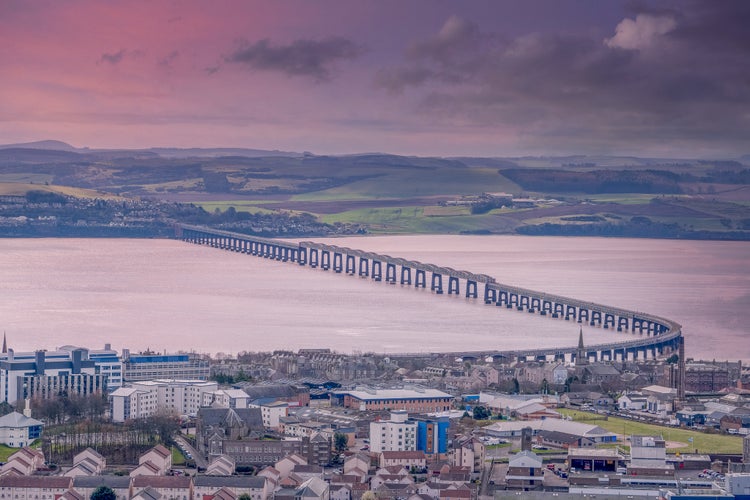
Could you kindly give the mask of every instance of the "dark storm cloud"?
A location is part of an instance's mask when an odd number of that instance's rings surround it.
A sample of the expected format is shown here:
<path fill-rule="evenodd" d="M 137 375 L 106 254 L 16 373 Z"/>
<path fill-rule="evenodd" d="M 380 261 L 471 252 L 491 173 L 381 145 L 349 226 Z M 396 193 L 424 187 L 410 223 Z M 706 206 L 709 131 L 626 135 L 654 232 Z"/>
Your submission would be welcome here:
<path fill-rule="evenodd" d="M 99 60 L 99 63 L 107 63 L 115 65 L 121 62 L 126 53 L 125 49 L 122 49 L 117 52 L 113 53 L 103 53 Z"/>
<path fill-rule="evenodd" d="M 750 37 L 743 23 L 750 18 L 750 2 L 701 2 L 695 1 L 678 10 L 632 7 L 634 13 L 612 28 L 611 35 L 604 39 L 566 34 L 529 34 L 509 40 L 498 33 L 482 33 L 474 22 L 451 17 L 436 36 L 414 43 L 405 49 L 403 65 L 380 70 L 375 83 L 390 92 L 402 92 L 417 88 L 422 96 L 418 106 L 419 112 L 486 125 L 505 125 L 521 127 L 521 133 L 564 140 L 589 133 L 588 140 L 606 142 L 628 137 L 632 140 L 658 141 L 662 138 L 700 138 L 719 141 L 750 140 L 748 104 L 750 100 Z"/>
<path fill-rule="evenodd" d="M 332 64 L 339 60 L 352 59 L 363 53 L 363 48 L 348 39 L 340 37 L 331 37 L 321 40 L 315 40 L 303 39 L 297 40 L 288 45 L 281 45 L 273 46 L 267 38 L 251 44 L 247 42 L 242 42 L 239 48 L 225 59 L 229 62 L 243 64 L 254 69 L 273 71 L 277 71 L 290 76 L 302 76 L 311 77 L 318 81 L 326 81 L 330 79 Z"/>

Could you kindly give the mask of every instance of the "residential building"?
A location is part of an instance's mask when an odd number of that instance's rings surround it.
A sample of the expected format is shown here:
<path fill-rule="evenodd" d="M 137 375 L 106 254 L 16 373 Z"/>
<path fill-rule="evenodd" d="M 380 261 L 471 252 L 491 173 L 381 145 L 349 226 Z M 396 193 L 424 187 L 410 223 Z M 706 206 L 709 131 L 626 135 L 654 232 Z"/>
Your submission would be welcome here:
<path fill-rule="evenodd" d="M 243 391 L 239 389 L 218 389 L 215 391 L 203 393 L 203 397 L 202 406 L 224 407 L 236 409 L 237 408 L 247 408 L 251 398 Z"/>
<path fill-rule="evenodd" d="M 467 467 L 472 474 L 480 473 L 485 459 L 485 447 L 483 443 L 474 437 L 465 437 L 463 438 L 457 438 L 454 442 L 454 448 L 451 455 L 450 460 L 451 465 L 458 467 Z"/>
<path fill-rule="evenodd" d="M 509 461 L 508 471 L 506 477 L 506 484 L 508 489 L 519 489 L 525 491 L 537 489 L 543 485 L 543 478 L 542 459 L 534 453 L 530 451 L 524 450 L 511 457 Z"/>
<path fill-rule="evenodd" d="M 95 476 L 77 476 L 73 477 L 73 488 L 82 495 L 84 499 L 89 499 L 92 493 L 100 486 L 106 486 L 112 489 L 115 493 L 117 500 L 130 500 L 130 490 L 131 478 L 128 476 L 102 475 Z"/>
<path fill-rule="evenodd" d="M 400 466 L 409 468 L 413 467 L 422 468 L 426 466 L 426 457 L 423 451 L 384 451 L 380 453 L 379 466 L 382 468 L 394 466 Z"/>
<path fill-rule="evenodd" d="M 374 453 L 379 453 L 385 451 L 409 451 L 417 449 L 417 422 L 409 419 L 407 411 L 392 411 L 390 420 L 375 421 L 370 423 L 370 450 Z"/>
<path fill-rule="evenodd" d="M 41 436 L 43 425 L 41 421 L 34 419 L 30 417 L 14 411 L 4 416 L 0 417 L 0 443 L 4 444 L 11 447 L 17 447 L 21 448 L 29 445 Z"/>
<path fill-rule="evenodd" d="M 139 458 L 139 466 L 130 473 L 131 478 L 141 475 L 164 476 L 172 468 L 172 455 L 170 450 L 160 444 L 152 448 Z"/>
<path fill-rule="evenodd" d="M 88 448 L 83 451 L 75 455 L 73 459 L 73 467 L 64 473 L 65 476 L 75 477 L 80 476 L 96 476 L 102 474 L 102 473 L 106 467 L 106 459 L 92 448 Z"/>
<path fill-rule="evenodd" d="M 450 394 L 434 389 L 417 387 L 408 389 L 383 389 L 361 388 L 354 390 L 335 390 L 331 395 L 332 404 L 362 410 L 402 410 L 415 413 L 425 413 L 446 411 L 451 408 L 453 398 Z"/>
<path fill-rule="evenodd" d="M 447 441 L 448 443 L 447 433 L 450 423 L 448 417 L 427 418 L 421 417 L 415 419 L 417 426 L 417 440 L 416 449 L 422 451 L 428 455 L 443 454 L 447 453 Z"/>
<path fill-rule="evenodd" d="M 193 490 L 195 499 L 201 499 L 215 495 L 219 490 L 224 489 L 230 491 L 237 497 L 246 494 L 253 500 L 266 500 L 271 492 L 268 488 L 267 482 L 265 478 L 256 476 L 235 476 L 221 477 L 205 475 L 198 475 L 193 478 Z"/>
<path fill-rule="evenodd" d="M 132 482 L 132 491 L 134 497 L 138 495 L 145 490 L 149 489 L 155 492 L 162 498 L 176 500 L 193 500 L 193 482 L 191 477 L 187 476 L 153 476 L 143 475 L 141 476 L 134 476 Z"/>
<path fill-rule="evenodd" d="M 196 416 L 206 393 L 217 391 L 217 383 L 198 380 L 153 380 L 147 381 L 134 382 L 113 392 L 110 396 L 110 408 L 113 421 L 118 422 L 123 422 L 130 419 L 146 418 L 160 411 L 170 411 L 181 415 Z"/>
<path fill-rule="evenodd" d="M 57 476 L 21 476 L 10 474 L 0 476 L 0 498 L 18 500 L 55 500 L 71 489 L 73 483 L 73 479 L 69 477 Z"/>
<path fill-rule="evenodd" d="M 45 459 L 44 455 L 40 450 L 27 447 L 23 447 L 9 456 L 7 461 L 0 469 L 0 475 L 12 474 L 19 475 L 31 475 L 41 468 L 45 466 Z"/>
<path fill-rule="evenodd" d="M 145 381 L 159 379 L 198 380 L 207 381 L 210 373 L 209 362 L 196 354 L 191 353 L 175 354 L 157 354 L 151 353 L 133 354 L 127 349 L 123 349 L 122 359 L 123 373 L 123 382 Z"/>
<path fill-rule="evenodd" d="M 280 425 L 279 421 L 280 417 L 284 417 L 287 416 L 287 412 L 289 405 L 289 403 L 285 401 L 273 401 L 256 404 L 252 404 L 251 406 L 260 408 L 263 420 L 263 424 L 267 429 L 278 430 Z"/>

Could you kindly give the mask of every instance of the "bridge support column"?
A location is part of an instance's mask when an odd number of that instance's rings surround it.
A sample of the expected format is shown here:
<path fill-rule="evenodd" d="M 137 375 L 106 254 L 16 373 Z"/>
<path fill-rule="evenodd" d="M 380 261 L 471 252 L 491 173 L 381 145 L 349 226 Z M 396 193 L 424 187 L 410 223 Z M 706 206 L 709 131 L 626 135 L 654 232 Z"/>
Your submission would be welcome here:
<path fill-rule="evenodd" d="M 618 332 L 627 331 L 628 329 L 628 318 L 623 316 L 619 316 L 621 317 L 618 317 L 617 325 L 617 330 Z"/>
<path fill-rule="evenodd" d="M 335 273 L 341 273 L 343 269 L 342 260 L 342 254 L 338 252 L 334 252 L 333 257 L 333 269 Z"/>
<path fill-rule="evenodd" d="M 355 274 L 356 270 L 356 263 L 355 256 L 347 254 L 346 259 L 346 268 L 345 270 L 346 274 L 351 275 Z"/>
<path fill-rule="evenodd" d="M 396 265 L 392 263 L 388 262 L 386 264 L 386 282 L 390 283 L 391 284 L 395 284 L 396 282 Z"/>
<path fill-rule="evenodd" d="M 382 265 L 381 261 L 375 260 L 373 260 L 372 265 L 372 272 L 371 279 L 378 282 L 382 280 Z"/>
<path fill-rule="evenodd" d="M 448 280 L 448 293 L 449 295 L 454 294 L 458 295 L 460 293 L 459 286 L 459 278 L 452 276 L 449 275 Z"/>
<path fill-rule="evenodd" d="M 321 253 L 321 269 L 326 270 L 326 271 L 330 269 L 331 264 L 330 263 L 331 258 L 330 256 L 330 252 L 326 250 L 322 250 Z"/>
<path fill-rule="evenodd" d="M 426 288 L 426 271 L 422 269 L 415 269 L 415 288 Z"/>
<path fill-rule="evenodd" d="M 604 329 L 613 328 L 614 328 L 615 323 L 615 319 L 613 315 L 606 312 L 603 327 Z"/>
<path fill-rule="evenodd" d="M 400 284 L 403 285 L 405 284 L 410 285 L 412 284 L 411 274 L 411 270 L 409 267 L 401 266 L 401 271 Z"/>
<path fill-rule="evenodd" d="M 431 290 L 438 294 L 443 294 L 442 279 L 442 275 L 434 272 L 433 271 L 432 276 Z"/>
<path fill-rule="evenodd" d="M 465 297 L 468 298 L 476 298 L 478 297 L 477 282 L 475 281 L 467 280 L 466 285 Z"/>
<path fill-rule="evenodd" d="M 360 257 L 359 264 L 359 276 L 361 277 L 365 277 L 369 276 L 369 262 L 368 258 Z"/>
<path fill-rule="evenodd" d="M 297 261 L 299 265 L 303 266 L 307 264 L 307 248 L 303 247 L 300 247 L 299 250 Z"/>
<path fill-rule="evenodd" d="M 497 301 L 497 290 L 490 288 L 489 284 L 487 283 L 486 282 L 485 287 L 484 298 L 485 304 L 489 304 L 494 303 Z"/>

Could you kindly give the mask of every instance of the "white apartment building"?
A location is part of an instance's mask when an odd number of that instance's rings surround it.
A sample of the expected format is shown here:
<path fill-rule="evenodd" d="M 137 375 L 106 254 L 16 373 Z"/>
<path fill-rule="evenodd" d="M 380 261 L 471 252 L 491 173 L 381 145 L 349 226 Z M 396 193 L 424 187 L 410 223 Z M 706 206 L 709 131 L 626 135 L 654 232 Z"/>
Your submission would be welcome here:
<path fill-rule="evenodd" d="M 202 405 L 205 394 L 216 391 L 218 387 L 217 382 L 208 382 L 200 380 L 155 380 L 149 381 L 134 382 L 128 387 L 123 387 L 110 394 L 110 404 L 112 419 L 116 422 L 123 422 L 129 419 L 144 418 L 148 417 L 159 411 L 173 411 L 180 415 L 194 416 Z"/>
<path fill-rule="evenodd" d="M 235 409 L 241 409 L 248 408 L 249 406 L 250 397 L 243 391 L 239 389 L 219 389 L 215 391 L 203 393 L 203 397 L 202 406 L 206 407 L 211 406 L 217 406 Z"/>
<path fill-rule="evenodd" d="M 412 451 L 416 450 L 417 442 L 417 422 L 408 419 L 408 412 L 404 411 L 392 411 L 390 420 L 370 422 L 370 451 L 373 453 L 380 453 L 384 451 Z"/>

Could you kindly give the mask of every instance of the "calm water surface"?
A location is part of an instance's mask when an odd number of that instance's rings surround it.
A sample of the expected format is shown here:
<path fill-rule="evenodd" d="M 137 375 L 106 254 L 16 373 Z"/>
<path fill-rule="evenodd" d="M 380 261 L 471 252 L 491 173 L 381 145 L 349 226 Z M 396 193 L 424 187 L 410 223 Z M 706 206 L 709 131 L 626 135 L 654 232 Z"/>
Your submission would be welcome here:
<path fill-rule="evenodd" d="M 67 343 L 98 348 L 109 342 L 116 348 L 235 353 L 239 351 L 325 347 L 344 352 L 415 352 L 576 345 L 579 325 L 491 306 L 461 297 L 432 295 L 428 290 L 417 290 L 179 242 L 164 240 L 53 239 L 0 239 L 0 328 L 7 333 L 9 346 L 17 350 L 52 349 Z M 393 236 L 333 239 L 331 243 L 492 275 L 500 282 L 668 317 L 682 324 L 689 357 L 750 360 L 750 244 L 739 242 L 725 242 L 500 236 Z M 630 336 L 584 326 L 585 343 L 597 343 Z"/>

